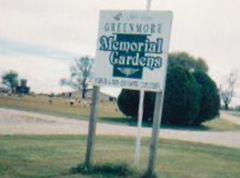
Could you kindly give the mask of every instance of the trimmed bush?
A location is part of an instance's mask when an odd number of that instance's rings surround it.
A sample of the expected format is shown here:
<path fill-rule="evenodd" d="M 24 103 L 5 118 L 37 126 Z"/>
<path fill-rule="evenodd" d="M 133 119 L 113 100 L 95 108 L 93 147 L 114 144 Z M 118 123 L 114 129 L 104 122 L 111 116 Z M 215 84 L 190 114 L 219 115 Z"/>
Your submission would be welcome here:
<path fill-rule="evenodd" d="M 201 71 L 206 72 L 208 71 L 208 67 L 205 61 L 201 58 L 196 58 L 192 56 L 185 52 L 178 52 L 174 53 L 170 53 L 168 57 L 168 68 L 177 67 L 183 67 L 183 68 L 188 70 L 191 71 L 191 70 L 196 71 Z"/>
<path fill-rule="evenodd" d="M 195 124 L 199 124 L 202 122 L 210 120 L 213 118 L 214 118 L 219 115 L 220 103 L 220 99 L 216 85 L 214 81 L 205 73 L 201 71 L 196 71 L 198 72 L 194 72 L 193 75 L 195 79 L 201 87 L 201 96 L 200 109 L 198 117 L 195 121 Z"/>
<path fill-rule="evenodd" d="M 172 125 L 193 125 L 195 120 L 198 116 L 199 111 L 201 94 L 200 93 L 200 87 L 190 72 L 180 67 L 174 67 L 168 70 L 166 88 L 164 103 L 162 123 Z M 126 115 L 135 118 L 137 117 L 138 110 L 139 96 L 139 92 L 131 90 L 123 90 L 119 96 L 118 101 L 118 105 L 121 111 Z M 144 110 L 143 121 L 152 121 L 155 97 L 155 94 L 151 92 L 146 92 L 144 102 Z"/>
<path fill-rule="evenodd" d="M 129 116 L 133 118 L 136 118 L 138 113 L 139 97 L 139 91 L 133 90 L 131 90 L 123 89 L 120 94 L 117 101 L 118 106 L 120 110 L 124 115 Z"/>
<path fill-rule="evenodd" d="M 138 112 L 139 100 L 140 92 L 135 90 L 131 90 L 123 89 L 120 94 L 117 101 L 119 109 L 120 109 L 122 113 L 123 113 L 127 116 L 137 119 Z M 155 99 L 155 93 L 151 92 L 145 92 L 144 101 L 144 105 L 143 120 L 146 121 L 151 121 L 153 116 L 153 112 Z"/>
<path fill-rule="evenodd" d="M 185 69 L 179 67 L 175 67 L 168 70 L 166 87 L 165 94 L 164 102 L 163 113 L 162 123 L 168 125 L 194 125 L 194 120 L 198 117 L 200 105 L 200 100 L 201 96 L 200 87 L 190 72 L 189 72 Z"/>
<path fill-rule="evenodd" d="M 168 125 L 198 125 L 205 121 L 207 121 L 215 118 L 219 115 L 220 103 L 220 99 L 216 85 L 212 79 L 207 75 L 208 67 L 204 60 L 201 58 L 196 58 L 184 52 L 175 53 L 169 54 L 169 61 L 166 86 L 164 101 L 162 123 Z M 124 89 L 119 96 L 118 101 L 118 105 L 121 111 L 127 116 L 129 116 L 135 119 L 137 118 L 139 101 L 139 92 L 132 90 L 126 90 Z M 154 106 L 155 98 L 155 93 L 151 92 L 145 92 L 144 104 L 144 108 L 143 121 L 152 121 L 153 115 Z"/>

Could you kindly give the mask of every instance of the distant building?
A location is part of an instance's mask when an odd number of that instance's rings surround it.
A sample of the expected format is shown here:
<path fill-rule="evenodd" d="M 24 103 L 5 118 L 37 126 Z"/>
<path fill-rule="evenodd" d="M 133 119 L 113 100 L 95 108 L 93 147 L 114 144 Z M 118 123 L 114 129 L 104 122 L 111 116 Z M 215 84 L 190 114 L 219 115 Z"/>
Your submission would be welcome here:
<path fill-rule="evenodd" d="M 10 91 L 8 88 L 1 86 L 0 87 L 0 93 L 9 93 Z"/>
<path fill-rule="evenodd" d="M 20 86 L 19 84 L 16 88 L 16 92 L 15 90 L 16 94 L 29 94 L 30 90 L 30 87 L 27 86 L 27 80 L 25 79 L 21 79 L 20 82 Z"/>

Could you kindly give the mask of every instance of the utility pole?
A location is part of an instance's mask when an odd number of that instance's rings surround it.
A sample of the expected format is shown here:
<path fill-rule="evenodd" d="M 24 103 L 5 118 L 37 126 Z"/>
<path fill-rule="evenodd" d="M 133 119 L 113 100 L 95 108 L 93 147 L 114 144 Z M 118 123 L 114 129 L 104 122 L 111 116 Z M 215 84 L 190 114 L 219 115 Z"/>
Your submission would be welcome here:
<path fill-rule="evenodd" d="M 152 133 L 150 145 L 149 152 L 149 157 L 147 170 L 145 174 L 147 177 L 151 177 L 153 176 L 156 165 L 157 155 L 157 145 L 159 134 L 160 127 L 162 115 L 163 103 L 165 86 L 166 80 L 166 75 L 165 77 L 164 86 L 162 91 L 156 93 L 155 104 L 154 110 L 154 114 L 152 126 Z M 147 0 L 147 11 L 150 11 L 151 4 L 151 0 Z"/>
<path fill-rule="evenodd" d="M 144 107 L 144 90 L 140 90 L 139 102 L 138 115 L 137 133 L 136 141 L 135 156 L 135 165 L 136 165 L 138 169 L 140 165 L 141 149 L 141 131 L 143 115 Z M 149 11 L 150 9 L 151 4 L 151 0 L 147 0 L 146 6 L 146 10 Z"/>
<path fill-rule="evenodd" d="M 153 0 L 147 0 L 146 9 L 148 12 L 150 10 L 151 6 L 151 1 Z"/>

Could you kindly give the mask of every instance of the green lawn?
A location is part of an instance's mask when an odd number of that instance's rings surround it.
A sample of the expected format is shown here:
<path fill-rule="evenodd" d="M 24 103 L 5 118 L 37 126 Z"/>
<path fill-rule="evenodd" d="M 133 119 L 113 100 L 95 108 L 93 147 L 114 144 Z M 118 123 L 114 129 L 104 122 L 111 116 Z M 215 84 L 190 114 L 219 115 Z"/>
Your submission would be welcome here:
<path fill-rule="evenodd" d="M 75 103 L 72 107 L 69 103 L 68 100 L 60 97 L 53 98 L 52 100 L 52 104 L 49 103 L 49 97 L 45 96 L 38 95 L 36 96 L 26 96 L 22 97 L 16 96 L 1 96 L 0 94 L 0 107 L 10 108 L 24 110 L 37 112 L 49 114 L 58 116 L 83 119 L 88 119 L 88 116 L 90 112 L 90 107 L 91 106 L 87 105 L 84 106 L 78 103 Z M 104 102 L 100 102 L 99 107 L 99 115 L 101 118 L 108 117 L 122 117 L 123 115 L 118 111 L 116 106 L 113 102 L 105 101 Z"/>
<path fill-rule="evenodd" d="M 84 161 L 86 137 L 82 136 L 0 136 L 0 178 L 48 178 L 52 177 L 61 178 L 73 178 L 78 177 L 85 178 L 100 177 L 105 178 L 109 177 L 113 178 L 117 176 L 108 176 L 103 174 L 93 175 L 83 175 L 70 173 L 71 168 Z M 160 178 L 238 178 L 240 174 L 240 150 L 222 147 L 199 144 L 161 139 L 159 147 L 159 152 L 157 169 L 157 173 Z M 112 137 L 97 137 L 95 157 L 95 164 L 100 165 L 108 164 L 119 165 L 126 163 L 133 168 L 134 150 L 134 138 Z M 148 139 L 144 139 L 143 143 L 141 165 L 140 172 L 145 171 L 148 153 Z M 139 178 L 139 175 L 134 176 Z"/>
<path fill-rule="evenodd" d="M 240 117 L 240 111 L 228 111 L 228 113 L 233 115 L 239 117 Z M 240 118 L 239 118 L 239 119 L 240 119 Z"/>

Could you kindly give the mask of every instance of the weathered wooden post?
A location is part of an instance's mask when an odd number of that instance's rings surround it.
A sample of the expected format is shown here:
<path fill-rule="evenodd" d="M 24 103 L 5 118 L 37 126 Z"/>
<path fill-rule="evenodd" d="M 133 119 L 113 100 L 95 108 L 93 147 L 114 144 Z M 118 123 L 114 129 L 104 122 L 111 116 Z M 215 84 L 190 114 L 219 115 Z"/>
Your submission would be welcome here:
<path fill-rule="evenodd" d="M 89 126 L 88 131 L 87 146 L 86 155 L 85 164 L 88 170 L 91 166 L 92 166 L 94 150 L 95 140 L 96 132 L 96 128 L 98 113 L 98 108 L 100 91 L 100 87 L 98 86 L 94 86 L 93 89 L 92 100 L 91 111 L 89 119 Z"/>

